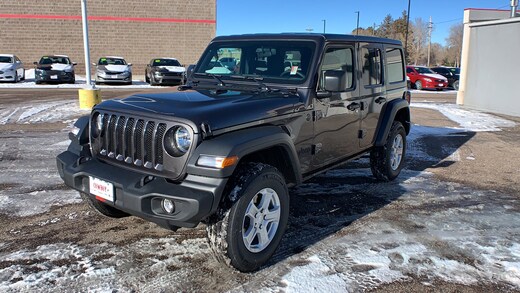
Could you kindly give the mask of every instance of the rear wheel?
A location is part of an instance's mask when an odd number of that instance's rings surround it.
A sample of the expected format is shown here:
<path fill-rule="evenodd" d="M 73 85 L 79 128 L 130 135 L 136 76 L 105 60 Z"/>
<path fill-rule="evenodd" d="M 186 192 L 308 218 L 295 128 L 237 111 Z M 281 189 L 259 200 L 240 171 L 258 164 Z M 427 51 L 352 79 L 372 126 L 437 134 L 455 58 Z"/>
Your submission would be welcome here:
<path fill-rule="evenodd" d="M 83 200 L 84 201 L 88 203 L 88 205 L 99 213 L 105 216 L 113 218 L 120 218 L 129 216 L 129 214 L 105 204 L 98 200 L 94 199 L 89 195 L 85 193 L 81 192 L 80 191 L 80 195 Z"/>
<path fill-rule="evenodd" d="M 415 87 L 417 90 L 421 90 L 423 89 L 423 85 L 421 80 L 417 80 L 415 83 Z"/>
<path fill-rule="evenodd" d="M 283 175 L 274 167 L 260 163 L 249 163 L 240 167 L 232 179 L 227 197 L 227 204 L 224 202 L 222 207 L 217 214 L 218 219 L 210 222 L 207 227 L 208 240 L 217 260 L 225 264 L 230 265 L 243 272 L 254 271 L 266 263 L 275 251 L 279 244 L 286 228 L 289 212 L 289 195 Z M 232 207 L 227 210 L 227 205 Z"/>
<path fill-rule="evenodd" d="M 386 141 L 384 145 L 379 147 L 374 147 L 370 154 L 370 159 L 371 171 L 376 178 L 383 181 L 390 181 L 396 178 L 399 174 L 402 168 L 406 151 L 406 132 L 400 121 L 394 121 L 390 130 Z"/>

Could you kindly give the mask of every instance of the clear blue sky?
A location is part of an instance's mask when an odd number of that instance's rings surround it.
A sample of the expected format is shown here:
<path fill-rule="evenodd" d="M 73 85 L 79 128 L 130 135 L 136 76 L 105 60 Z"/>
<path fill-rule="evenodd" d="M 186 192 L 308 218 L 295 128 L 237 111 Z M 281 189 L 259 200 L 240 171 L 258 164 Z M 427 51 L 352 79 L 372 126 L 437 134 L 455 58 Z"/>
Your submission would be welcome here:
<path fill-rule="evenodd" d="M 217 0 L 217 35 L 223 35 L 253 33 L 304 32 L 308 29 L 313 29 L 314 32 L 323 32 L 323 19 L 326 19 L 326 32 L 343 34 L 349 33 L 356 28 L 356 11 L 360 11 L 360 27 L 365 28 L 374 24 L 380 24 L 386 15 L 390 14 L 395 19 L 400 17 L 403 10 L 407 10 L 408 0 L 342 0 Z M 421 18 L 427 22 L 431 15 L 434 26 L 434 30 L 432 34 L 432 42 L 437 42 L 444 45 L 451 26 L 458 23 L 462 23 L 464 8 L 472 8 L 509 9 L 510 0 L 438 0 L 434 1 L 418 0 L 411 0 L 410 21 Z"/>

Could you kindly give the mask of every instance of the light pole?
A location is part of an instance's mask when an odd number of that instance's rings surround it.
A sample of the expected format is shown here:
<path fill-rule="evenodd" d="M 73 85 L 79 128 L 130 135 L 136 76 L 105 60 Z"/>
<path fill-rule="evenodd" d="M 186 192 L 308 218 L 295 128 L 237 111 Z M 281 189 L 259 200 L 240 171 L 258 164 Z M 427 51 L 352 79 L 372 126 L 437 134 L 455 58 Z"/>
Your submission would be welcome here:
<path fill-rule="evenodd" d="M 323 33 L 327 32 L 326 31 L 326 20 L 322 20 L 323 24 Z"/>
<path fill-rule="evenodd" d="M 91 109 L 97 104 L 101 103 L 101 98 L 99 89 L 96 89 L 92 84 L 90 68 L 90 58 L 89 47 L 88 30 L 87 7 L 86 0 L 81 0 L 82 20 L 83 35 L 84 47 L 85 60 L 86 78 L 86 85 L 84 89 L 79 89 L 78 93 L 79 97 L 79 107 L 82 109 Z"/>
<path fill-rule="evenodd" d="M 408 39 L 409 26 L 410 12 L 410 8 L 411 0 L 408 0 L 407 20 L 406 25 L 405 43 L 405 51 L 407 57 L 408 55 L 407 47 Z"/>
<path fill-rule="evenodd" d="M 356 11 L 355 13 L 357 14 L 357 20 L 356 31 L 356 35 L 359 35 L 359 23 L 360 11 Z"/>

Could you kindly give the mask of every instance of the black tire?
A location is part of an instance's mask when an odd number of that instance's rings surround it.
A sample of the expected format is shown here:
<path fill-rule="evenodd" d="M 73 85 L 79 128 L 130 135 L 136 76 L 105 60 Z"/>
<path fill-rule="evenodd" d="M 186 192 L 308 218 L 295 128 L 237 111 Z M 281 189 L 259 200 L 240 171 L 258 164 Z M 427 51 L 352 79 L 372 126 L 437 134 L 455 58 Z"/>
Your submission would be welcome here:
<path fill-rule="evenodd" d="M 422 82 L 421 80 L 417 80 L 415 83 L 415 88 L 418 90 L 422 90 L 423 88 Z"/>
<path fill-rule="evenodd" d="M 149 84 L 152 86 L 156 86 L 157 84 L 155 80 L 155 78 L 153 74 L 150 76 L 150 79 Z"/>
<path fill-rule="evenodd" d="M 125 217 L 130 216 L 129 214 L 117 209 L 103 203 L 102 202 L 92 198 L 91 196 L 85 193 L 81 192 L 80 191 L 80 195 L 83 200 L 84 201 L 88 203 L 88 205 L 99 213 L 107 217 L 114 218 L 121 218 Z"/>
<path fill-rule="evenodd" d="M 394 121 L 389 132 L 387 139 L 384 146 L 373 148 L 370 154 L 370 162 L 372 174 L 379 180 L 384 181 L 390 181 L 395 179 L 400 173 L 403 166 L 406 150 L 406 132 L 400 121 Z M 400 158 L 397 163 L 397 157 L 392 154 L 399 153 L 398 136 L 400 136 L 401 142 L 400 150 L 402 150 Z"/>
<path fill-rule="evenodd" d="M 22 78 L 21 76 L 20 81 L 24 81 L 25 79 L 25 69 L 23 69 L 22 74 Z"/>
<path fill-rule="evenodd" d="M 148 74 L 145 70 L 145 81 L 146 83 L 150 83 L 150 80 L 148 76 Z"/>
<path fill-rule="evenodd" d="M 452 85 L 455 90 L 458 90 L 459 88 L 459 80 L 457 80 L 453 82 L 453 85 Z"/>
<path fill-rule="evenodd" d="M 260 163 L 247 163 L 238 168 L 228 186 L 226 196 L 213 220 L 210 220 L 207 226 L 207 232 L 208 240 L 216 258 L 220 262 L 234 267 L 243 272 L 250 272 L 256 270 L 266 263 L 276 250 L 286 229 L 289 213 L 289 193 L 283 176 L 275 167 Z M 265 243 L 261 243 L 261 236 L 262 225 L 266 231 L 266 235 L 269 240 Z M 278 214 L 279 218 L 270 222 L 266 219 L 267 214 Z M 243 235 L 248 232 L 253 235 L 247 247 Z M 246 210 L 251 211 L 255 210 L 256 221 L 246 215 Z M 263 199 L 267 199 L 267 205 L 262 205 L 257 211 L 256 204 L 261 204 Z M 261 222 L 257 227 L 256 222 L 259 218 Z M 254 210 L 251 205 L 255 206 Z"/>
<path fill-rule="evenodd" d="M 15 74 L 13 82 L 16 83 L 18 83 L 19 79 L 17 71 L 15 71 Z"/>

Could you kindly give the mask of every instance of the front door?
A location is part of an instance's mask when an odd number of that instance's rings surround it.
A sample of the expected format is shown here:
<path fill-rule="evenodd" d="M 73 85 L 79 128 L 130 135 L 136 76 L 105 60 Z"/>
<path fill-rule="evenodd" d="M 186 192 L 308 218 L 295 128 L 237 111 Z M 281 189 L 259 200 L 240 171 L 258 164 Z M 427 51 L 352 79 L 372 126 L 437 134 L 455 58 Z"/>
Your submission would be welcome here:
<path fill-rule="evenodd" d="M 357 84 L 355 76 L 356 60 L 355 48 L 354 44 L 344 44 L 340 45 L 329 46 L 325 51 L 319 73 L 320 74 L 318 91 L 324 91 L 324 72 L 332 70 L 343 74 L 344 89 L 338 92 L 333 92 L 330 97 L 315 99 L 313 116 L 314 124 L 314 150 L 313 169 L 320 168 L 353 154 L 359 152 L 359 141 L 358 136 L 360 112 L 360 103 L 357 93 Z"/>

